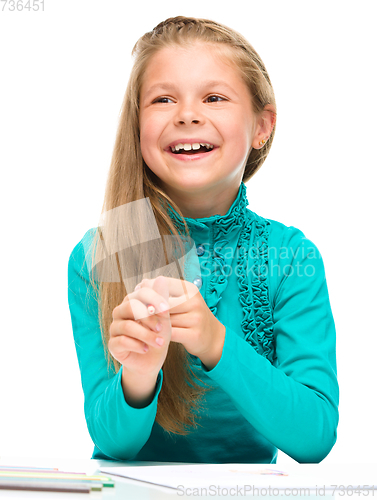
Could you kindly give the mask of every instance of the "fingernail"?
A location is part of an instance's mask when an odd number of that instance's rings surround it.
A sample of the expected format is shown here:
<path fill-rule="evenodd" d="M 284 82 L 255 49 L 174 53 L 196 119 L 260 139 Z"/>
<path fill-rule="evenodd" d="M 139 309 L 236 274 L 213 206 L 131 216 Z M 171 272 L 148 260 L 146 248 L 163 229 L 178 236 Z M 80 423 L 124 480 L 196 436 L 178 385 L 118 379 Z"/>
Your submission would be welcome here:
<path fill-rule="evenodd" d="M 157 337 L 155 340 L 158 345 L 161 346 L 163 345 L 164 341 L 164 339 L 160 337 Z"/>
<path fill-rule="evenodd" d="M 159 307 L 161 308 L 159 309 L 163 312 L 167 311 L 169 310 L 169 306 L 162 302 Z"/>
<path fill-rule="evenodd" d="M 155 314 L 155 310 L 154 306 L 150 305 L 151 306 L 147 306 L 149 307 L 147 308 L 150 315 L 151 315 Z"/>
<path fill-rule="evenodd" d="M 143 352 L 148 352 L 148 348 L 149 349 L 147 345 L 145 345 L 143 350 L 145 351 Z"/>
<path fill-rule="evenodd" d="M 134 288 L 134 292 L 135 291 L 141 288 L 141 285 L 139 284 L 135 286 L 137 287 Z"/>
<path fill-rule="evenodd" d="M 155 327 L 156 331 L 159 332 L 162 330 L 162 326 L 161 323 L 157 323 Z"/>

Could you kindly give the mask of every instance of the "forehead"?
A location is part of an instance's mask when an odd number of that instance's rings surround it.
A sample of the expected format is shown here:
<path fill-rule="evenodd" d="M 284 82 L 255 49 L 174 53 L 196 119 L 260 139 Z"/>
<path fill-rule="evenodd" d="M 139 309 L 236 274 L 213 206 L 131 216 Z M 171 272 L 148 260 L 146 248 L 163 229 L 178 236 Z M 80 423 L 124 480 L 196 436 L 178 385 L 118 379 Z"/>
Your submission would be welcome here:
<path fill-rule="evenodd" d="M 242 85 L 247 88 L 245 84 L 240 70 L 234 61 L 234 50 L 230 47 L 224 44 L 196 42 L 185 45 L 174 45 L 160 49 L 152 56 L 147 64 L 142 78 L 141 87 L 142 92 L 152 85 L 154 85 L 160 81 L 173 80 L 179 84 L 204 78 L 214 80 L 220 78 L 226 81 L 230 85 Z"/>

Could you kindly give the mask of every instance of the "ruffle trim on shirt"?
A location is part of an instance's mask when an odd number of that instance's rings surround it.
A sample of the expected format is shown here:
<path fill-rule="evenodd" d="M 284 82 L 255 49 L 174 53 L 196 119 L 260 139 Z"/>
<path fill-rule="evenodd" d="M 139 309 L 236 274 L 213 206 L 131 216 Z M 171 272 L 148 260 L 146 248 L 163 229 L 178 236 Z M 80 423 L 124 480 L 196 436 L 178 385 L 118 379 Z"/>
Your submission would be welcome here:
<path fill-rule="evenodd" d="M 246 192 L 246 185 L 242 183 L 239 190 L 238 196 L 225 216 L 216 215 L 205 220 L 213 219 L 212 224 L 214 246 L 213 250 L 214 254 L 213 259 L 214 268 L 211 274 L 206 296 L 208 306 L 212 313 L 216 315 L 218 305 L 222 297 L 222 294 L 226 288 L 228 283 L 228 274 L 226 268 L 226 262 L 224 254 L 222 252 L 222 248 L 228 245 L 231 232 L 239 232 L 244 226 L 246 210 L 248 203 Z M 198 219 L 185 219 L 191 221 L 198 221 Z M 212 264 L 207 262 L 206 267 Z"/>
<path fill-rule="evenodd" d="M 253 219 L 246 217 L 245 224 L 240 236 L 238 244 L 239 252 L 237 264 L 238 283 L 240 291 L 239 299 L 243 309 L 244 317 L 241 326 L 244 333 L 246 341 L 250 343 L 256 351 L 272 363 L 275 357 L 274 339 L 272 315 L 268 294 L 268 242 L 270 222 L 257 216 Z M 252 279 L 251 283 L 252 293 L 250 293 L 248 279 L 247 277 L 248 273 L 247 265 L 250 254 L 250 235 L 254 233 L 254 238 L 253 245 L 251 249 L 253 261 L 252 271 L 251 269 Z"/>
<path fill-rule="evenodd" d="M 249 203 L 246 196 L 246 186 L 242 183 L 236 199 L 228 213 L 225 217 L 217 216 L 216 224 L 213 225 L 214 253 L 214 258 L 215 268 L 211 276 L 208 288 L 208 306 L 211 312 L 216 316 L 218 303 L 220 302 L 222 294 L 228 285 L 228 275 L 225 266 L 225 257 L 221 252 L 223 247 L 229 244 L 229 239 L 223 237 L 229 235 L 231 231 L 239 231 L 244 227 L 245 221 L 246 208 Z"/>
<path fill-rule="evenodd" d="M 270 222 L 247 210 L 248 203 L 245 184 L 241 183 L 238 196 L 225 216 L 219 215 L 199 219 L 184 218 L 190 230 L 194 227 L 204 227 L 213 231 L 214 249 L 214 257 L 201 265 L 206 269 L 212 270 L 206 296 L 206 302 L 212 313 L 216 315 L 218 305 L 227 286 L 228 280 L 225 257 L 222 252 L 222 248 L 229 243 L 230 232 L 239 231 L 237 267 L 237 280 L 240 292 L 239 299 L 243 309 L 244 317 L 241 326 L 245 336 L 245 340 L 252 345 L 255 350 L 273 363 L 275 353 L 272 314 L 268 294 L 268 280 L 267 276 L 268 262 L 268 239 Z M 168 211 L 170 217 L 174 221 L 178 231 L 183 230 L 184 226 L 176 211 L 169 206 Z M 253 260 L 251 290 L 248 281 L 248 263 L 251 257 Z M 253 244 L 251 256 L 249 250 L 251 239 Z"/>
<path fill-rule="evenodd" d="M 215 242 L 214 247 L 214 257 L 215 267 L 210 279 L 207 296 L 208 300 L 208 307 L 215 316 L 217 312 L 217 307 L 220 300 L 221 300 L 223 291 L 226 289 L 228 282 L 228 278 L 225 269 L 226 264 L 224 255 L 221 253 L 222 247 L 229 241 L 224 239 Z"/>
<path fill-rule="evenodd" d="M 248 204 L 245 184 L 241 183 L 238 194 L 236 198 L 225 216 L 219 214 L 204 218 L 184 218 L 191 232 L 193 228 L 203 227 L 211 230 L 214 242 L 214 258 L 202 264 L 205 269 L 209 268 L 210 279 L 207 290 L 206 297 L 207 304 L 212 313 L 216 315 L 217 311 L 217 307 L 222 297 L 222 293 L 226 288 L 228 283 L 228 279 L 225 268 L 226 263 L 225 258 L 221 251 L 224 246 L 229 244 L 229 240 L 223 237 L 228 235 L 232 232 L 238 231 L 243 227 L 245 218 L 246 208 Z M 176 211 L 169 206 L 168 211 L 169 215 L 175 223 L 178 231 L 182 231 L 184 227 L 183 223 Z M 187 271 L 185 265 L 185 272 Z"/>
<path fill-rule="evenodd" d="M 242 227 L 243 222 L 247 205 L 249 205 L 246 194 L 246 185 L 241 183 L 238 195 L 228 211 L 226 215 L 217 214 L 209 217 L 193 219 L 185 216 L 185 220 L 190 230 L 193 228 L 203 228 L 207 229 L 212 226 L 216 229 L 216 236 L 225 235 L 238 228 Z M 168 203 L 168 213 L 170 217 L 175 223 L 177 230 L 183 230 L 184 226 L 182 219 L 174 209 Z"/>

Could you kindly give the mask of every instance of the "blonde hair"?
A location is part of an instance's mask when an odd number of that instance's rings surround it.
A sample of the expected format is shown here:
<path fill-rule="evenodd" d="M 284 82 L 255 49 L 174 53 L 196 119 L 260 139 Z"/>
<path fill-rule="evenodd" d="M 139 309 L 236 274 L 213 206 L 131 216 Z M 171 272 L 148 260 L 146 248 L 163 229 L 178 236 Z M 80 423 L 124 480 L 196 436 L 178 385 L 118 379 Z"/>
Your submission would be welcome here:
<path fill-rule="evenodd" d="M 276 110 L 275 97 L 269 77 L 263 63 L 257 53 L 245 38 L 236 32 L 213 21 L 179 16 L 174 18 L 169 18 L 141 37 L 135 45 L 132 52 L 135 60 L 123 102 L 105 193 L 102 213 L 108 212 L 117 207 L 142 199 L 149 198 L 160 235 L 189 236 L 189 229 L 178 206 L 169 198 L 160 185 L 159 179 L 148 167 L 142 158 L 139 134 L 139 97 L 144 74 L 151 59 L 161 48 L 197 42 L 215 44 L 220 48 L 230 48 L 233 62 L 239 69 L 244 80 L 250 91 L 254 112 L 259 115 L 269 103 Z M 156 420 L 167 432 L 185 434 L 198 424 L 199 411 L 203 395 L 209 388 L 199 381 L 190 366 L 188 353 L 181 344 L 171 342 L 163 368 L 163 385 L 159 396 Z M 105 352 L 109 366 L 118 371 L 121 365 L 108 352 L 109 330 L 112 320 L 112 312 L 132 290 L 127 290 L 123 282 L 96 282 L 92 277 L 91 282 L 97 293 L 99 308 L 99 318 Z M 247 160 L 242 182 L 247 182 L 261 166 L 269 152 L 274 134 L 274 128 L 269 140 L 262 149 L 253 149 Z M 129 240 L 133 239 L 132 229 L 125 224 L 118 228 L 111 216 L 106 223 L 106 236 L 114 241 L 114 249 L 120 233 Z M 147 270 L 158 268 L 161 262 L 153 264 L 154 253 L 150 246 L 138 251 L 138 268 L 141 275 Z M 168 213 L 168 204 L 180 215 L 185 229 L 178 231 Z M 164 245 L 166 264 L 173 261 L 174 246 Z M 93 260 L 101 237 L 101 231 L 97 231 L 94 236 L 93 245 Z"/>

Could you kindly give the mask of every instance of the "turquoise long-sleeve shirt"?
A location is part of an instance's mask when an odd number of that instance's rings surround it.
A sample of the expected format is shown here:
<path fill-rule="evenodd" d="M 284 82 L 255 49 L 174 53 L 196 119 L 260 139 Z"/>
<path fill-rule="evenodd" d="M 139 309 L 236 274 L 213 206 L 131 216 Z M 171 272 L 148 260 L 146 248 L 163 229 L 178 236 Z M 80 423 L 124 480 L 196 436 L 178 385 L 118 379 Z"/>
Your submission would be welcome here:
<path fill-rule="evenodd" d="M 154 398 L 146 408 L 133 408 L 125 401 L 121 384 L 122 367 L 118 373 L 108 369 L 106 362 L 98 319 L 98 305 L 90 289 L 88 268 L 85 263 L 87 244 L 93 234 L 93 230 L 87 232 L 71 253 L 68 269 L 68 296 L 74 337 L 85 399 L 84 408 L 88 429 L 94 444 L 93 458 L 117 460 L 211 463 L 276 463 L 278 448 L 299 462 L 319 462 L 329 453 L 336 440 L 339 393 L 336 374 L 335 327 L 330 305 L 323 262 L 319 250 L 300 230 L 260 216 L 247 209 L 246 187 L 242 182 L 237 196 L 227 214 L 198 219 L 185 219 L 195 242 L 201 274 L 191 277 L 212 312 L 226 328 L 225 339 L 221 360 L 210 371 L 194 356 L 190 356 L 196 374 L 213 388 L 205 396 L 199 427 L 186 436 L 168 434 L 155 421 L 159 395 L 163 381 L 163 369 L 158 376 Z M 179 227 L 180 220 L 173 210 L 170 215 Z"/>

